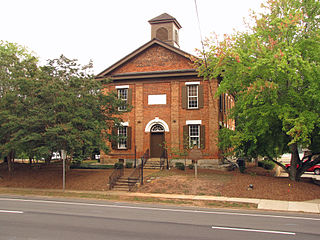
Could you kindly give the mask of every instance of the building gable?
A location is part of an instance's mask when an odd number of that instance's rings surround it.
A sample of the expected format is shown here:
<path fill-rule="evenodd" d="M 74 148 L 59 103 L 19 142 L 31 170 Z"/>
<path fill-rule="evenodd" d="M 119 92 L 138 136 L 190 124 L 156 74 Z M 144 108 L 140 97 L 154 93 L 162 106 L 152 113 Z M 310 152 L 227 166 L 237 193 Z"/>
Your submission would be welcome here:
<path fill-rule="evenodd" d="M 131 59 L 126 63 L 120 67 L 114 70 L 111 74 L 115 74 L 135 72 L 143 72 L 164 71 L 173 70 L 194 69 L 193 65 L 190 59 L 186 58 L 159 45 L 155 44 L 150 47 Z"/>
<path fill-rule="evenodd" d="M 138 49 L 108 68 L 97 76 L 97 78 L 108 77 L 121 74 L 138 73 L 155 72 L 164 71 L 191 70 L 195 71 L 195 67 L 193 62 L 191 59 L 193 56 L 179 49 L 162 42 L 156 39 L 154 39 Z"/>

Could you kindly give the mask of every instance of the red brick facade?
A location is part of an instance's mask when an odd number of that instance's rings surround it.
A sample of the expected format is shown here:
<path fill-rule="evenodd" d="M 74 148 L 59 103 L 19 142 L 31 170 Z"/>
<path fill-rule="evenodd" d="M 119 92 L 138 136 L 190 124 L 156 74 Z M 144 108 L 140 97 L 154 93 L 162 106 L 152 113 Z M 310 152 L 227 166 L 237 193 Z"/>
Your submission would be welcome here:
<path fill-rule="evenodd" d="M 194 65 L 187 54 L 178 49 L 172 47 L 157 40 L 152 40 L 133 56 L 129 56 L 123 63 L 116 64 L 99 75 L 98 78 L 112 78 L 114 81 L 105 87 L 109 90 L 116 90 L 116 87 L 127 86 L 132 93 L 131 99 L 133 108 L 131 112 L 125 113 L 121 116 L 131 129 L 131 149 L 113 149 L 108 155 L 102 154 L 101 161 L 116 161 L 120 158 L 128 159 L 132 159 L 136 147 L 137 156 L 140 157 L 148 149 L 150 149 L 151 133 L 146 130 L 147 125 L 158 122 L 167 124 L 168 131 L 165 131 L 164 136 L 169 152 L 178 149 L 182 151 L 184 138 L 183 127 L 187 125 L 187 121 L 199 121 L 205 128 L 204 136 L 200 136 L 204 139 L 203 159 L 218 159 L 217 137 L 219 126 L 219 99 L 213 97 L 218 85 L 217 81 L 210 81 L 210 88 L 208 81 L 204 81 L 198 77 Z M 203 107 L 195 109 L 184 109 L 182 105 L 182 91 L 187 86 L 186 84 L 194 83 L 203 89 L 202 95 L 203 99 Z M 152 105 L 148 104 L 148 97 L 151 95 L 165 95 L 165 104 L 156 104 Z"/>
<path fill-rule="evenodd" d="M 157 156 L 163 150 L 159 146 L 158 141 L 162 144 L 166 144 L 169 156 L 178 151 L 183 152 L 186 140 L 201 147 L 204 163 L 219 158 L 218 144 L 218 131 L 220 126 L 227 125 L 234 127 L 234 122 L 227 119 L 227 110 L 223 109 L 219 99 L 214 97 L 218 84 L 218 80 L 205 81 L 198 77 L 195 65 L 191 60 L 192 56 L 178 48 L 178 32 L 181 27 L 176 19 L 167 14 L 163 14 L 149 21 L 153 39 L 99 74 L 96 79 L 110 78 L 114 81 L 106 86 L 107 91 L 119 91 L 119 95 L 123 90 L 127 96 L 127 100 L 133 107 L 131 112 L 127 112 L 122 115 L 123 125 L 126 130 L 127 143 L 109 144 L 112 149 L 110 153 L 101 155 L 101 161 L 111 163 L 123 159 L 133 159 L 135 151 L 137 158 L 141 157 L 146 150 L 150 150 L 151 155 Z M 232 107 L 232 100 L 223 102 L 223 106 Z M 120 135 L 120 128 L 113 133 Z M 155 39 L 158 35 L 165 39 Z"/>
<path fill-rule="evenodd" d="M 193 65 L 190 60 L 180 55 L 176 54 L 165 48 L 161 47 L 157 45 L 153 45 L 153 46 L 135 56 L 128 62 L 124 64 L 121 68 L 117 69 L 110 73 L 111 75 L 115 74 L 133 72 L 141 72 L 162 71 L 169 70 L 188 69 L 192 69 Z"/>

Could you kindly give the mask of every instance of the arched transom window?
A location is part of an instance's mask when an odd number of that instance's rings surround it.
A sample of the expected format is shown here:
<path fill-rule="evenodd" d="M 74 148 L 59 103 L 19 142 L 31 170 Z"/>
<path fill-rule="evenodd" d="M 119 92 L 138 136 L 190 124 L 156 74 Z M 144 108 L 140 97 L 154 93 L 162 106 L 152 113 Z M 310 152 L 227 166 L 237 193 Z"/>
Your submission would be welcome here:
<path fill-rule="evenodd" d="M 153 127 L 152 125 L 151 132 L 164 132 L 165 130 L 163 126 L 159 124 L 155 124 Z"/>

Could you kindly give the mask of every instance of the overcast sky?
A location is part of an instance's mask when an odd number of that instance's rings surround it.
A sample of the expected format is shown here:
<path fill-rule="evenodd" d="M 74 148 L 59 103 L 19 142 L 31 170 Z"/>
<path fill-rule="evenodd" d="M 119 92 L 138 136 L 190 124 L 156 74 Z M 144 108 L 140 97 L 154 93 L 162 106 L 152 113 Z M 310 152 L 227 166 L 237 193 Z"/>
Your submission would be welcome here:
<path fill-rule="evenodd" d="M 194 0 L 70 0 L 0 0 L 0 40 L 14 42 L 27 47 L 39 57 L 42 63 L 47 59 L 58 58 L 62 53 L 69 58 L 76 58 L 83 64 L 88 63 L 91 58 L 94 64 L 94 73 L 100 72 L 150 40 L 151 34 L 149 20 L 163 13 L 167 13 L 176 18 L 182 27 L 180 31 L 180 49 L 195 55 L 195 48 L 201 48 L 200 37 Z M 243 18 L 249 16 L 249 9 L 259 10 L 261 3 L 266 0 L 197 0 L 198 9 L 203 38 L 208 37 L 214 32 L 219 34 L 232 33 L 233 29 L 239 30 L 244 29 Z"/>

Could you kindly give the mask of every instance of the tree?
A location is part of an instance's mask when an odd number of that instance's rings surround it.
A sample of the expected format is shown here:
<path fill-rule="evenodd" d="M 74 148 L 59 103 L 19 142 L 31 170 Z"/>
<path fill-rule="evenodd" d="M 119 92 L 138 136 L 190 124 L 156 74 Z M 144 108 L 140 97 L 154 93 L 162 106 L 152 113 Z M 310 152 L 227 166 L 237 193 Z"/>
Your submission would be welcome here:
<path fill-rule="evenodd" d="M 251 19 L 253 23 L 246 32 L 238 32 L 230 36 L 225 36 L 223 40 L 209 43 L 207 52 L 204 54 L 209 58 L 199 66 L 199 73 L 207 79 L 222 78 L 217 94 L 227 93 L 232 95 L 235 99 L 235 106 L 229 114 L 236 120 L 236 130 L 230 134 L 225 130 L 221 131 L 220 138 L 225 138 L 223 147 L 231 147 L 237 154 L 252 157 L 262 156 L 267 157 L 287 171 L 291 180 L 300 180 L 301 175 L 310 167 L 320 162 L 320 147 L 319 143 L 320 131 L 320 29 L 320 2 L 316 0 L 269 0 L 262 7 L 264 11 L 260 14 L 252 13 Z M 284 165 L 276 161 L 277 157 L 289 151 L 292 155 L 290 172 L 286 169 Z M 298 146 L 307 148 L 311 151 L 310 155 L 301 160 L 298 153 Z"/>
<path fill-rule="evenodd" d="M 26 49 L 16 44 L 4 42 L 0 42 L 0 157 L 7 159 L 9 172 L 13 170 L 12 162 L 16 153 L 24 153 L 31 159 L 36 157 L 50 160 L 53 151 L 67 150 L 69 163 L 73 158 L 83 159 L 91 155 L 94 150 L 99 149 L 108 152 L 106 142 L 112 137 L 109 129 L 120 121 L 118 108 L 125 103 L 118 99 L 115 92 L 104 92 L 104 85 L 107 82 L 95 80 L 92 71 L 92 63 L 82 67 L 76 60 L 69 59 L 62 55 L 59 59 L 48 60 L 48 64 L 39 67 L 37 59 Z"/>
<path fill-rule="evenodd" d="M 77 60 L 69 59 L 62 55 L 59 59 L 50 60 L 47 65 L 43 66 L 40 71 L 41 87 L 37 95 L 43 102 L 42 106 L 40 107 L 43 121 L 45 124 L 45 130 L 43 133 L 42 138 L 46 144 L 45 147 L 51 152 L 63 149 L 67 151 L 69 158 L 68 164 L 74 158 L 81 160 L 91 156 L 93 151 L 97 148 L 107 152 L 108 148 L 106 144 L 107 140 L 111 137 L 109 130 L 116 123 L 120 122 L 118 108 L 124 103 L 118 100 L 117 95 L 113 92 L 105 93 L 103 90 L 104 86 L 104 82 L 95 80 L 92 71 L 92 63 L 82 66 L 77 63 Z"/>
<path fill-rule="evenodd" d="M 20 144 L 16 135 L 20 128 L 23 120 L 24 104 L 28 100 L 24 86 L 33 81 L 37 72 L 37 60 L 27 49 L 16 44 L 0 41 L 0 120 L 0 153 L 1 157 L 6 159 L 8 163 L 8 168 L 10 172 L 14 169 L 12 163 L 16 151 Z"/>

